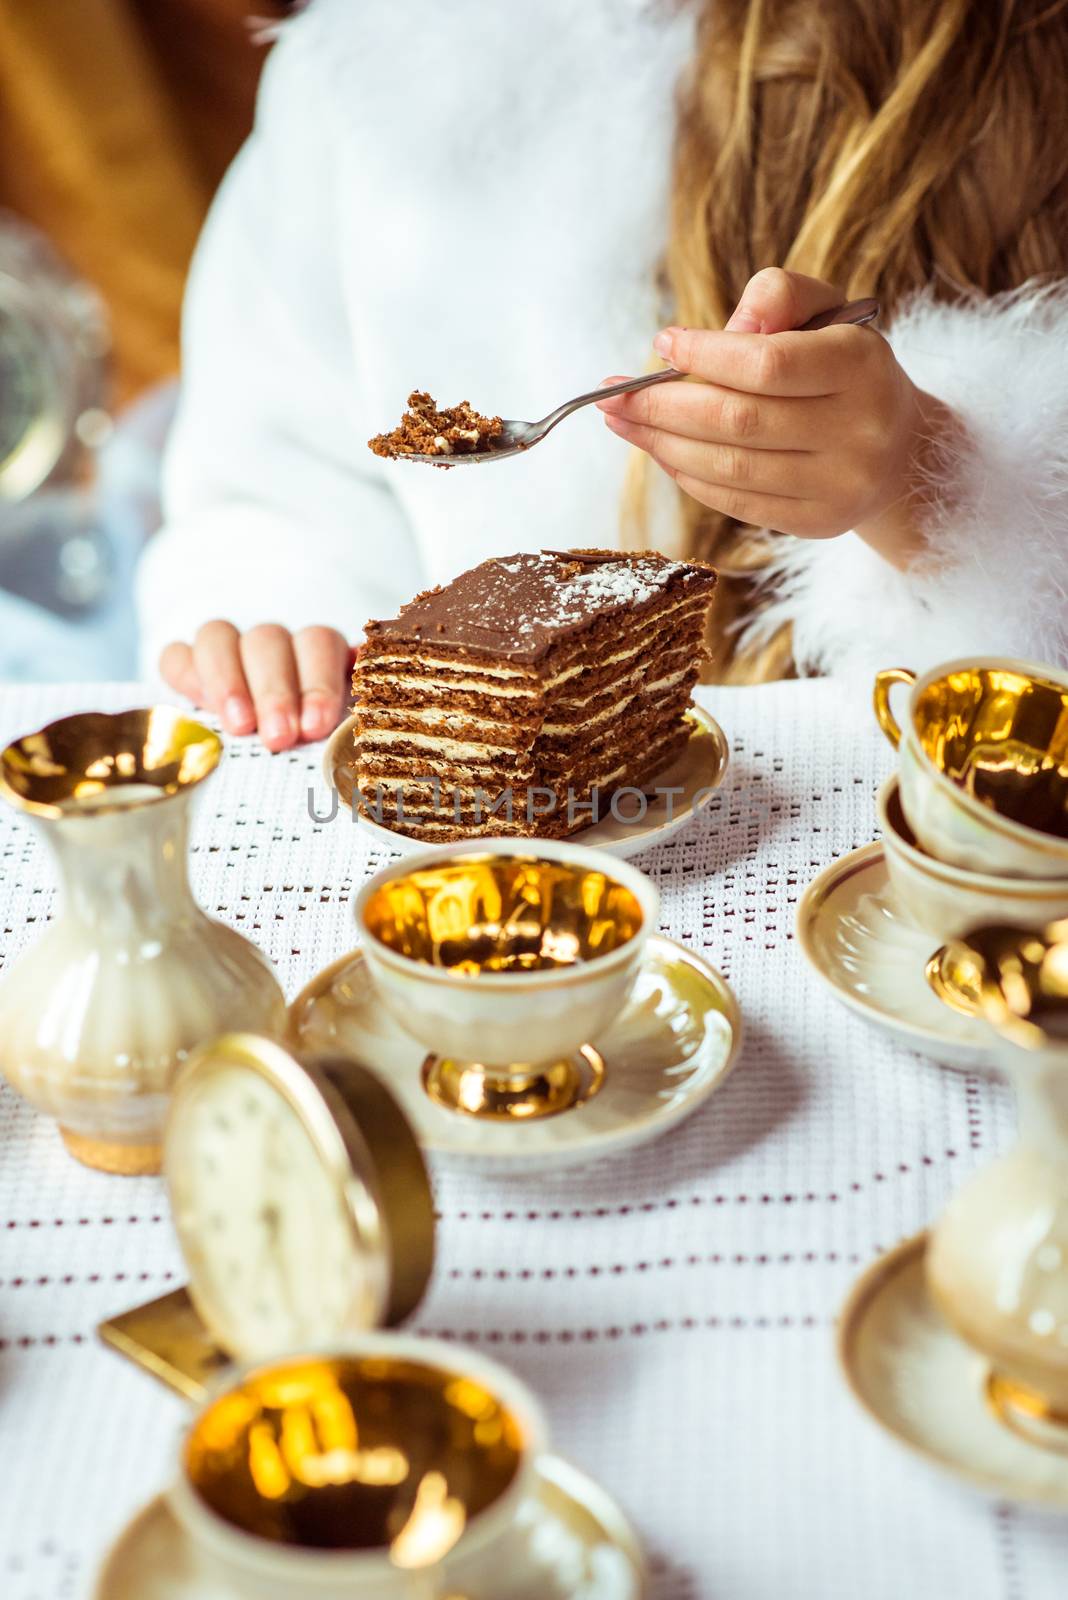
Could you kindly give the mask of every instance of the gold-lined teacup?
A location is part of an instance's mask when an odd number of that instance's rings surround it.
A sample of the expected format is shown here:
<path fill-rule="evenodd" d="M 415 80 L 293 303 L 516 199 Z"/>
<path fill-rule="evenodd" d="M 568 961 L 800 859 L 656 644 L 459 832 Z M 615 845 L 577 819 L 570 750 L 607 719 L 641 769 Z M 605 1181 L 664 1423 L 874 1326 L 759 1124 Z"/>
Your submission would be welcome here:
<path fill-rule="evenodd" d="M 1068 916 L 1068 880 L 1046 881 L 996 877 L 971 871 L 939 861 L 920 848 L 903 812 L 899 781 L 896 775 L 885 782 L 879 792 L 877 805 L 887 872 L 896 899 L 910 921 L 940 942 L 952 939 L 983 923 L 998 922 L 1028 928 Z"/>
<path fill-rule="evenodd" d="M 523 1119 L 557 1113 L 589 1098 L 601 1084 L 604 1069 L 595 1043 L 622 1009 L 638 971 L 646 939 L 657 926 L 658 895 L 651 881 L 628 863 L 568 843 L 503 839 L 428 850 L 384 869 L 366 883 L 355 905 L 368 967 L 382 1000 L 401 1025 L 430 1052 L 423 1074 L 428 1094 L 449 1109 L 482 1116 Z"/>
<path fill-rule="evenodd" d="M 523 1563 L 531 1559 L 515 1522 L 548 1438 L 543 1416 L 531 1392 L 517 1377 L 490 1360 L 446 1343 L 392 1334 L 367 1334 L 341 1351 L 300 1355 L 230 1372 L 196 1416 L 184 1439 L 170 1502 L 206 1573 L 246 1600 L 426 1600 L 468 1592 L 491 1593 L 501 1571 L 508 1575 L 508 1592 L 522 1593 Z"/>
<path fill-rule="evenodd" d="M 919 677 L 902 667 L 878 673 L 873 696 L 880 727 L 898 751 L 903 812 L 922 848 L 941 861 L 993 877 L 1068 879 L 1068 675 L 1058 669 L 1009 658 L 983 658 L 944 664 Z M 891 689 L 899 682 L 910 686 L 907 715 L 899 726 L 890 706 Z"/>
<path fill-rule="evenodd" d="M 975 930 L 950 948 L 951 961 L 975 974 L 977 1010 L 1002 1040 L 997 1061 L 1014 1085 L 1019 1113 L 1019 1139 L 1009 1153 L 977 1174 L 953 1196 L 931 1236 L 927 1254 L 928 1285 L 943 1315 L 963 1338 L 987 1358 L 986 1395 L 993 1410 L 1005 1424 L 1043 1446 L 1068 1450 L 1068 920 L 1034 931 L 995 925 Z"/>

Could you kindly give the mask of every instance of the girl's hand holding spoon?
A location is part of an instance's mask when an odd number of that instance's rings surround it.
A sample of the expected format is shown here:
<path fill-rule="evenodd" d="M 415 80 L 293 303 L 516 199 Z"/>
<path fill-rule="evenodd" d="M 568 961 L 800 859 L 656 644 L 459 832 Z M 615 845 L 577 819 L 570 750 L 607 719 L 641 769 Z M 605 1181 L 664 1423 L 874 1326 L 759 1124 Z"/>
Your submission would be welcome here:
<path fill-rule="evenodd" d="M 653 348 L 672 366 L 702 381 L 666 385 L 597 401 L 610 429 L 647 452 L 686 492 L 705 505 L 738 521 L 807 538 L 830 538 L 852 528 L 896 565 L 906 565 L 923 545 L 914 517 L 916 494 L 932 442 L 952 422 L 946 408 L 910 383 L 887 342 L 871 328 L 847 324 L 806 331 L 803 322 L 842 304 L 842 292 L 820 281 L 773 267 L 754 275 L 723 332 L 670 327 L 656 337 Z"/>

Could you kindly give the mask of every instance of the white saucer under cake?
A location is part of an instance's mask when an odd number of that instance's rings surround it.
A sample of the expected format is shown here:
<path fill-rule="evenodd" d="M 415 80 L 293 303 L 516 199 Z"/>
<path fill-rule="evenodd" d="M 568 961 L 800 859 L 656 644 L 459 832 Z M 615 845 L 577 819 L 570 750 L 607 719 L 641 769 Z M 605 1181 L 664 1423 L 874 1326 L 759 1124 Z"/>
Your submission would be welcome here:
<path fill-rule="evenodd" d="M 833 863 L 810 884 L 801 901 L 796 921 L 799 947 L 819 976 L 846 1006 L 892 1034 L 913 1049 L 949 1066 L 974 1069 L 991 1066 L 993 1049 L 990 1031 L 984 1023 L 950 1008 L 934 995 L 924 972 L 938 942 L 910 922 L 896 900 L 889 882 L 882 845 L 875 843 L 851 852 Z"/>
<path fill-rule="evenodd" d="M 528 1528 L 532 1563 L 542 1569 L 536 1600 L 641 1600 L 646 1588 L 641 1548 L 624 1514 L 609 1494 L 572 1465 L 550 1454 L 537 1461 L 537 1492 L 518 1514 Z M 196 1551 L 171 1512 L 164 1497 L 159 1495 L 131 1521 L 110 1551 L 97 1581 L 92 1600 L 234 1600 L 232 1593 L 198 1570 Z M 492 1595 L 481 1591 L 463 1596 L 461 1600 L 535 1600 L 529 1586 L 518 1594 L 503 1571 Z"/>
<path fill-rule="evenodd" d="M 585 847 L 595 847 L 625 859 L 675 836 L 708 807 L 728 768 L 729 746 L 723 730 L 709 713 L 694 703 L 686 714 L 693 732 L 682 754 L 648 787 L 645 813 L 632 821 L 625 820 L 627 806 L 635 810 L 638 801 L 620 802 L 621 821 L 611 814 L 596 824 L 570 836 L 572 841 Z M 353 744 L 355 717 L 350 717 L 338 727 L 325 748 L 323 771 L 328 785 L 337 791 L 340 805 L 351 812 L 354 792 Z M 426 848 L 426 842 L 386 827 L 358 809 L 355 822 L 379 845 L 401 855 Z M 683 791 L 669 796 L 664 792 L 673 787 Z"/>
<path fill-rule="evenodd" d="M 848 1385 L 869 1415 L 900 1442 L 931 1463 L 987 1493 L 1000 1498 L 1068 1510 L 1068 1448 L 1045 1448 L 1022 1436 L 998 1417 L 987 1395 L 988 1367 L 982 1356 L 965 1344 L 943 1319 L 927 1290 L 925 1270 L 926 1235 L 919 1235 L 881 1256 L 857 1282 L 842 1312 L 839 1325 L 839 1357 Z"/>
<path fill-rule="evenodd" d="M 693 1114 L 724 1081 L 736 1059 L 742 1030 L 737 1001 L 721 976 L 700 957 L 665 937 L 650 937 L 629 1003 L 606 1035 L 593 1041 L 605 1067 L 599 1089 L 583 1102 L 556 1114 L 526 1121 L 495 1120 L 444 1107 L 431 1099 L 422 1084 L 426 1051 L 397 1025 L 377 997 L 362 953 L 358 948 L 318 974 L 290 1006 L 292 1035 L 298 1049 L 326 1052 L 339 1046 L 384 1078 L 400 1101 L 424 1148 L 432 1153 L 491 1164 L 498 1170 L 523 1171 L 590 1162 L 650 1141 Z"/>

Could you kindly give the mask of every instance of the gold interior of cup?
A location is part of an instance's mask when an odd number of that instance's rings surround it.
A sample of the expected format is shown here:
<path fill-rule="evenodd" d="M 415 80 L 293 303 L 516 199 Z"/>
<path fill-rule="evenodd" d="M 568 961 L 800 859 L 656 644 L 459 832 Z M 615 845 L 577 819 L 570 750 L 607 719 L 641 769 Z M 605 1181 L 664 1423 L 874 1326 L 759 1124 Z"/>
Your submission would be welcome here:
<path fill-rule="evenodd" d="M 973 668 L 951 673 L 926 687 L 919 696 L 912 717 L 922 747 L 935 766 L 981 803 L 1024 826 L 1068 839 L 1068 689 L 1052 681 L 1007 669 Z"/>
<path fill-rule="evenodd" d="M 380 886 L 365 904 L 364 920 L 367 930 L 384 945 L 416 962 L 468 975 L 486 972 L 538 971 L 575 965 L 611 952 L 639 933 L 643 918 L 640 903 L 629 889 L 600 870 L 532 856 L 465 855 L 392 879 Z"/>
<path fill-rule="evenodd" d="M 1060 920 L 1035 931 L 997 925 L 977 929 L 946 946 L 941 960 L 951 986 L 970 996 L 974 1008 L 1002 1033 L 1024 1047 L 1035 1048 L 1068 1041 L 1068 920 Z"/>
<path fill-rule="evenodd" d="M 216 732 L 167 705 L 115 713 L 90 712 L 65 717 L 10 744 L 0 755 L 0 792 L 20 808 L 39 815 L 60 816 L 77 809 L 96 810 L 118 808 L 155 800 L 201 781 L 218 765 L 223 744 Z"/>
<path fill-rule="evenodd" d="M 488 1388 L 461 1373 L 418 1362 L 377 1356 L 298 1360 L 256 1371 L 205 1409 L 186 1440 L 183 1461 L 190 1483 L 211 1509 L 232 1525 L 267 1540 L 305 1548 L 387 1552 L 397 1566 L 411 1568 L 433 1565 L 454 1546 L 473 1517 L 493 1504 L 515 1478 L 526 1442 L 518 1420 Z"/>

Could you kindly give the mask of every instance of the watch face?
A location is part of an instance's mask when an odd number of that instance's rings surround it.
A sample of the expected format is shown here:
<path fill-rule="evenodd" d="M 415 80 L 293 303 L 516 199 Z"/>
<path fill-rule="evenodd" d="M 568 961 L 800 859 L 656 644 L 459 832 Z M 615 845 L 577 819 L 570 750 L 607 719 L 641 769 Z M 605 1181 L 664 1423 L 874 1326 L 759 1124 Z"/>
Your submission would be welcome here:
<path fill-rule="evenodd" d="M 270 1079 L 245 1063 L 215 1060 L 209 1071 L 196 1072 L 176 1093 L 167 1132 L 165 1162 L 176 1229 L 191 1275 L 190 1292 L 203 1318 L 218 1341 L 233 1354 L 252 1359 L 322 1343 L 338 1333 L 370 1327 L 378 1316 L 382 1279 L 376 1257 L 360 1239 L 349 1202 L 345 1175 L 314 1139 L 303 1118 Z"/>

